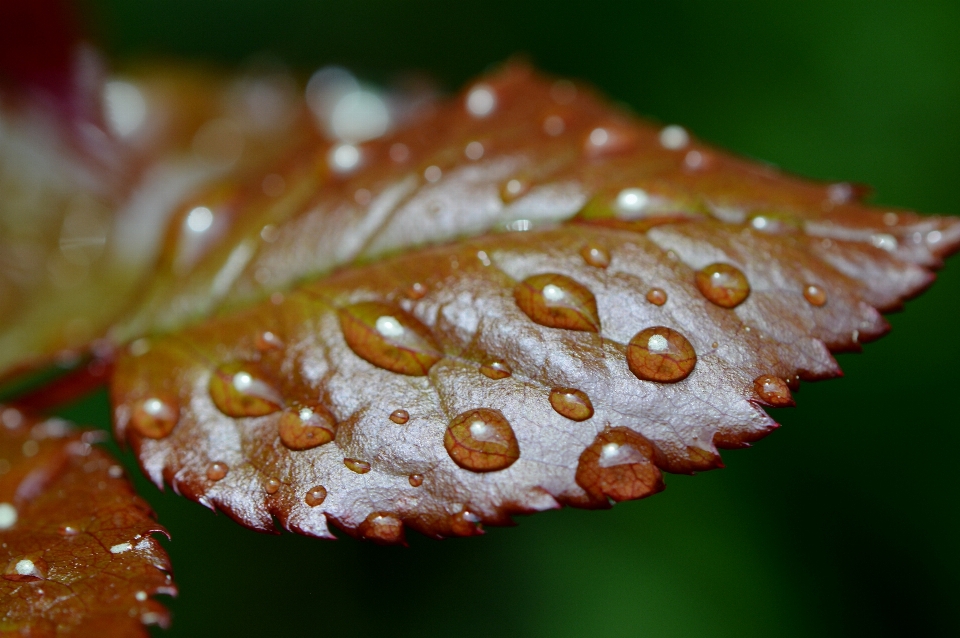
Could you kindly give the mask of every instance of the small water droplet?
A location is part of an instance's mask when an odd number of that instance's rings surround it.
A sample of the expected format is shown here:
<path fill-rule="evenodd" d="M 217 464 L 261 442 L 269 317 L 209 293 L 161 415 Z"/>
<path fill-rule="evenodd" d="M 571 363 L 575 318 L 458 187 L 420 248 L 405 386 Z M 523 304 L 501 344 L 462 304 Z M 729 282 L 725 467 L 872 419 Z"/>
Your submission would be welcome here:
<path fill-rule="evenodd" d="M 423 484 L 424 478 L 422 474 L 413 474 L 408 477 L 409 484 L 413 487 L 419 487 Z"/>
<path fill-rule="evenodd" d="M 883 221 L 885 225 L 890 226 L 896 226 L 899 221 L 899 215 L 894 212 L 888 212 L 883 214 Z"/>
<path fill-rule="evenodd" d="M 171 433 L 179 420 L 180 414 L 180 408 L 174 401 L 157 397 L 151 397 L 135 401 L 131 411 L 131 425 L 141 435 L 148 438 L 159 439 L 166 437 Z"/>
<path fill-rule="evenodd" d="M 778 407 L 793 406 L 794 402 L 791 392 L 785 380 L 779 377 L 772 375 L 763 375 L 756 378 L 754 382 L 754 387 L 757 394 L 760 398 L 771 406 Z"/>
<path fill-rule="evenodd" d="M 639 218 L 651 202 L 651 198 L 647 192 L 639 188 L 627 188 L 619 191 L 614 205 L 619 213 L 621 218 L 630 219 L 634 219 Z"/>
<path fill-rule="evenodd" d="M 440 180 L 442 176 L 442 171 L 439 166 L 432 165 L 427 167 L 424 171 L 424 177 L 429 183 L 434 183 Z"/>
<path fill-rule="evenodd" d="M 646 298 L 649 303 L 659 306 L 664 305 L 668 299 L 667 293 L 663 290 L 659 288 L 652 288 L 647 292 Z"/>
<path fill-rule="evenodd" d="M 273 332 L 265 331 L 257 335 L 255 346 L 260 352 L 264 352 L 282 349 L 284 346 L 283 341 L 276 335 Z"/>
<path fill-rule="evenodd" d="M 659 140 L 662 146 L 667 149 L 674 150 L 681 150 L 689 144 L 689 134 L 683 127 L 676 125 L 670 125 L 665 127 L 660 131 Z"/>
<path fill-rule="evenodd" d="M 584 145 L 584 151 L 587 156 L 593 159 L 600 159 L 605 157 L 630 151 L 635 148 L 637 141 L 636 131 L 631 128 L 615 123 L 609 123 L 592 129 L 588 135 Z"/>
<path fill-rule="evenodd" d="M 552 137 L 556 137 L 560 135 L 565 131 L 566 125 L 562 117 L 557 115 L 548 115 L 543 121 L 543 131 Z"/>
<path fill-rule="evenodd" d="M 662 475 L 652 460 L 655 452 L 652 445 L 644 437 L 626 428 L 618 427 L 602 431 L 594 441 L 580 456 L 575 476 L 576 483 L 584 489 L 592 500 L 598 503 L 607 503 L 607 498 L 618 502 L 646 497 L 663 489 Z"/>
<path fill-rule="evenodd" d="M 507 363 L 501 360 L 495 360 L 481 365 L 479 369 L 482 374 L 490 379 L 497 380 L 509 377 L 512 375 L 512 369 Z"/>
<path fill-rule="evenodd" d="M 592 417 L 594 413 L 592 403 L 588 395 L 581 390 L 569 388 L 553 388 L 550 393 L 549 400 L 555 411 L 565 417 L 577 422 L 586 420 Z"/>
<path fill-rule="evenodd" d="M 206 474 L 208 479 L 212 481 L 218 481 L 223 479 L 229 472 L 229 467 L 224 462 L 214 462 L 209 465 Z"/>
<path fill-rule="evenodd" d="M 423 298 L 427 294 L 428 290 L 424 284 L 420 283 L 414 283 L 405 290 L 404 293 L 406 297 L 412 300 L 418 300 Z"/>
<path fill-rule="evenodd" d="M 514 463 L 520 456 L 520 449 L 513 429 L 499 410 L 484 408 L 479 408 L 462 413 L 451 420 L 444 437 L 444 445 L 454 462 L 462 468 L 476 472 L 487 472 L 505 469 Z"/>
<path fill-rule="evenodd" d="M 344 458 L 344 465 L 350 470 L 359 474 L 365 474 L 371 470 L 371 464 L 365 461 L 353 458 Z"/>
<path fill-rule="evenodd" d="M 514 290 L 514 296 L 518 307 L 536 323 L 550 327 L 592 332 L 600 332 L 600 326 L 595 297 L 587 288 L 569 277 L 559 274 L 543 274 L 532 276 L 517 284 Z"/>
<path fill-rule="evenodd" d="M 355 354 L 374 365 L 397 373 L 415 376 L 425 376 L 433 365 L 443 356 L 428 328 L 413 316 L 399 308 L 381 302 L 362 302 L 345 307 L 339 311 L 340 326 L 347 344 Z"/>
<path fill-rule="evenodd" d="M 466 145 L 464 152 L 465 155 L 468 159 L 476 161 L 482 158 L 485 150 L 482 143 L 476 141 L 472 141 Z"/>
<path fill-rule="evenodd" d="M 347 173 L 352 171 L 360 165 L 361 159 L 361 153 L 357 146 L 345 143 L 332 147 L 328 154 L 328 163 L 331 169 L 337 173 Z"/>
<path fill-rule="evenodd" d="M 402 521 L 396 516 L 392 514 L 375 512 L 369 515 L 363 523 L 358 528 L 363 538 L 374 541 L 379 544 L 393 544 L 402 543 L 404 539 L 404 530 Z"/>
<path fill-rule="evenodd" d="M 407 410 L 401 409 L 397 409 L 392 412 L 389 417 L 392 422 L 402 425 L 407 423 L 409 419 L 409 414 Z"/>
<path fill-rule="evenodd" d="M 468 510 L 463 510 L 450 517 L 450 530 L 454 535 L 463 537 L 481 535 L 484 533 L 481 523 L 481 517 Z"/>
<path fill-rule="evenodd" d="M 311 507 L 315 507 L 321 505 L 324 501 L 327 495 L 327 491 L 321 484 L 308 490 L 304 498 L 306 504 Z"/>
<path fill-rule="evenodd" d="M 3 575 L 4 579 L 16 582 L 34 582 L 46 579 L 46 574 L 48 566 L 45 560 L 38 556 L 14 558 L 9 561 L 4 571 Z"/>
<path fill-rule="evenodd" d="M 812 305 L 818 307 L 824 306 L 827 300 L 825 291 L 819 286 L 814 284 L 810 284 L 804 287 L 803 294 L 806 300 Z"/>
<path fill-rule="evenodd" d="M 389 155 L 392 161 L 396 163 L 403 163 L 409 158 L 410 154 L 409 147 L 402 143 L 397 142 L 397 143 L 392 144 L 389 150 Z"/>
<path fill-rule="evenodd" d="M 281 415 L 278 425 L 279 436 L 283 445 L 292 450 L 307 450 L 333 441 L 336 435 L 337 425 L 336 420 L 327 408 L 317 403 L 312 403 L 308 405 L 303 405 L 287 408 Z"/>
<path fill-rule="evenodd" d="M 702 153 L 695 150 L 691 150 L 684 156 L 684 165 L 687 169 L 694 170 L 704 167 L 706 163 L 706 159 Z"/>
<path fill-rule="evenodd" d="M 701 293 L 712 303 L 725 308 L 734 308 L 745 300 L 750 292 L 750 286 L 744 274 L 737 268 L 731 265 L 723 263 L 713 263 L 696 272 L 696 284 Z"/>
<path fill-rule="evenodd" d="M 598 268 L 606 268 L 609 266 L 611 257 L 609 251 L 603 247 L 593 244 L 587 244 L 581 248 L 580 255 L 588 265 Z"/>
<path fill-rule="evenodd" d="M 526 180 L 514 178 L 503 183 L 500 188 L 500 194 L 501 200 L 505 203 L 509 203 L 519 198 L 525 194 L 530 190 L 530 183 Z"/>
<path fill-rule="evenodd" d="M 226 415 L 233 417 L 253 417 L 267 415 L 280 410 L 284 402 L 280 394 L 271 384 L 256 364 L 247 362 L 229 362 L 217 368 L 211 376 L 208 387 L 211 398 L 218 409 Z"/>
<path fill-rule="evenodd" d="M 629 343 L 627 349 L 627 361 L 630 369 L 639 379 L 667 383 L 677 382 L 686 378 L 696 365 L 697 356 L 690 342 L 680 333 L 668 327 L 657 326 L 645 329 L 636 334 Z"/>
<path fill-rule="evenodd" d="M 467 95 L 466 100 L 466 107 L 468 112 L 473 116 L 477 118 L 484 118 L 493 113 L 497 105 L 497 96 L 492 87 L 486 84 L 478 84 L 471 89 Z"/>
<path fill-rule="evenodd" d="M 280 480 L 271 477 L 265 480 L 263 484 L 263 488 L 266 493 L 272 495 L 277 493 L 281 486 Z"/>
<path fill-rule="evenodd" d="M 0 505 L 0 530 L 5 530 L 14 526 L 18 519 L 18 511 L 13 504 L 6 502 L 2 502 Z"/>

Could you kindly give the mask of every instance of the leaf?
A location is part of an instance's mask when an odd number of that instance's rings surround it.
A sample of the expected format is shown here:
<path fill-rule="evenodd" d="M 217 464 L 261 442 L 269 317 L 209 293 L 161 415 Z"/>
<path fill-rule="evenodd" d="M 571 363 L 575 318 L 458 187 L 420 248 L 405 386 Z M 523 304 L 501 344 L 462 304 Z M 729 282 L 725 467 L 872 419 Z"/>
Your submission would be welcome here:
<path fill-rule="evenodd" d="M 513 67 L 481 81 L 414 127 L 360 149 L 368 163 L 353 176 L 335 177 L 313 202 L 272 225 L 267 242 L 238 231 L 206 258 L 222 266 L 241 245 L 250 247 L 235 275 L 215 299 L 201 299 L 212 266 L 146 304 L 162 325 L 246 303 L 270 289 L 352 262 L 365 262 L 172 334 L 139 340 L 119 358 L 112 386 L 117 434 L 131 442 L 150 478 L 258 530 L 273 530 L 273 516 L 287 529 L 328 538 L 328 520 L 349 533 L 384 543 L 402 542 L 406 526 L 432 536 L 475 535 L 481 523 L 506 524 L 511 515 L 564 506 L 607 507 L 609 502 L 644 497 L 662 489 L 661 472 L 696 472 L 721 465 L 717 448 L 745 446 L 777 427 L 760 406 L 786 406 L 800 381 L 833 377 L 841 373 L 829 350 L 853 350 L 888 330 L 877 309 L 892 310 L 933 281 L 929 269 L 960 242 L 958 220 L 871 209 L 854 201 L 855 187 L 805 183 L 692 142 L 680 128 L 659 129 L 612 110 L 582 90 L 537 79 L 526 68 Z M 447 242 L 468 232 L 482 236 L 431 248 L 418 245 Z M 389 159 L 397 144 L 407 146 L 407 160 Z M 254 208 L 245 229 L 267 220 Z M 369 207 L 356 204 L 358 188 L 370 195 Z M 493 229 L 526 231 L 481 235 Z"/>
<path fill-rule="evenodd" d="M 4 569 L 0 581 L 0 633 L 13 635 L 116 636 L 147 636 L 143 624 L 168 625 L 169 613 L 150 597 L 157 594 L 176 595 L 167 555 L 151 534 L 167 532 L 156 523 L 147 505 L 134 494 L 120 467 L 108 454 L 91 444 L 98 432 L 77 432 L 58 419 L 38 420 L 10 407 L 0 406 L 0 519 L 0 568 Z"/>

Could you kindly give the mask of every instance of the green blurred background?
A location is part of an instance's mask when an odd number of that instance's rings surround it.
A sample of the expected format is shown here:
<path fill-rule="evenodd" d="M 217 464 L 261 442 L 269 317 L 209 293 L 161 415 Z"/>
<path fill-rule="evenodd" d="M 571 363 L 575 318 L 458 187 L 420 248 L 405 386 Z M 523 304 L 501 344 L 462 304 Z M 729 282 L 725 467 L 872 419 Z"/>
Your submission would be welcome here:
<path fill-rule="evenodd" d="M 775 413 L 785 427 L 749 450 L 725 453 L 726 470 L 669 478 L 667 493 L 602 512 L 563 510 L 520 519 L 517 529 L 489 529 L 487 537 L 437 542 L 413 535 L 408 549 L 384 548 L 348 539 L 335 542 L 256 534 L 170 493 L 160 493 L 136 474 L 139 487 L 173 535 L 169 548 L 181 590 L 168 636 L 235 635 L 720 636 L 960 635 L 960 515 L 954 455 L 960 448 L 960 424 L 954 404 L 960 348 L 960 263 L 952 263 L 931 291 L 891 319 L 895 332 L 858 355 L 841 356 L 847 378 L 803 387 L 797 409 Z M 490 65 L 520 51 L 551 72 L 583 78 L 641 113 L 683 125 L 710 142 L 811 177 L 862 182 L 876 186 L 875 202 L 931 212 L 960 213 L 960 2 L 820 0 L 790 3 L 751 0 L 626 2 L 321 0 L 86 0 L 85 10 L 102 45 L 117 63 L 160 55 L 238 63 L 268 51 L 304 72 L 328 63 L 340 63 L 375 81 L 410 68 L 426 70 L 451 91 Z M 70 413 L 106 427 L 109 412 L 102 393 Z"/>

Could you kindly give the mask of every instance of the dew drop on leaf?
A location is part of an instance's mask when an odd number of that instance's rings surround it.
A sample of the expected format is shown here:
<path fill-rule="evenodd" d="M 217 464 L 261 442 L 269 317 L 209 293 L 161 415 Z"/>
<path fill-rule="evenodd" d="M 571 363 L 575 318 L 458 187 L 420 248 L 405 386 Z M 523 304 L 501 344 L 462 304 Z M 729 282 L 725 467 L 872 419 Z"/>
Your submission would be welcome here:
<path fill-rule="evenodd" d="M 336 434 L 336 421 L 331 413 L 323 406 L 319 404 L 312 404 L 308 406 L 291 407 L 284 410 L 279 419 L 278 428 L 281 441 L 286 447 L 292 450 L 307 450 L 328 443 L 334 439 Z"/>
<path fill-rule="evenodd" d="M 218 481 L 223 479 L 227 474 L 229 470 L 228 466 L 222 462 L 213 462 L 208 468 L 206 474 L 208 479 L 212 481 Z"/>
<path fill-rule="evenodd" d="M 452 419 L 446 431 L 444 439 L 445 448 L 455 463 L 462 468 L 476 472 L 487 472 L 505 469 L 514 463 L 520 456 L 520 449 L 514 432 L 509 423 L 499 410 L 484 408 L 479 408 L 462 413 Z"/>
<path fill-rule="evenodd" d="M 648 302 L 657 306 L 661 306 L 665 304 L 668 298 L 666 292 L 659 288 L 652 288 L 647 292 L 646 298 Z"/>
<path fill-rule="evenodd" d="M 415 318 L 401 309 L 381 302 L 362 302 L 342 308 L 339 313 L 340 326 L 347 344 L 356 355 L 374 365 L 398 373 L 413 376 L 425 376 L 433 365 L 443 357 L 428 328 Z"/>
<path fill-rule="evenodd" d="M 701 293 L 712 303 L 725 308 L 734 308 L 745 300 L 750 292 L 750 285 L 742 271 L 731 265 L 723 263 L 715 263 L 702 268 L 696 275 L 696 284 Z"/>
<path fill-rule="evenodd" d="M 273 494 L 277 493 L 281 485 L 279 480 L 271 477 L 265 480 L 263 484 L 264 491 L 268 494 Z"/>
<path fill-rule="evenodd" d="M 402 520 L 391 514 L 381 513 L 371 513 L 360 526 L 359 530 L 362 536 L 366 539 L 371 540 L 379 544 L 394 544 L 402 542 L 404 538 L 404 532 Z"/>
<path fill-rule="evenodd" d="M 782 378 L 772 375 L 763 375 L 756 378 L 754 382 L 754 387 L 757 394 L 761 399 L 770 405 L 776 407 L 782 407 L 795 405 L 790 389 L 787 384 Z"/>
<path fill-rule="evenodd" d="M 814 284 L 810 284 L 804 287 L 803 294 L 806 300 L 812 305 L 818 307 L 824 306 L 827 300 L 825 291 L 819 286 Z"/>
<path fill-rule="evenodd" d="M 389 416 L 390 420 L 397 424 L 402 425 L 408 422 L 409 418 L 409 414 L 407 410 L 401 409 L 397 409 L 392 412 Z"/>
<path fill-rule="evenodd" d="M 131 418 L 131 424 L 138 433 L 145 437 L 153 439 L 160 439 L 169 435 L 179 421 L 180 411 L 179 406 L 173 401 L 156 397 L 151 397 L 134 402 L 132 407 Z"/>
<path fill-rule="evenodd" d="M 697 357 L 693 347 L 683 335 L 671 328 L 659 326 L 645 329 L 635 335 L 627 346 L 627 359 L 630 370 L 639 378 L 643 380 L 670 383 L 681 381 L 689 375 L 696 365 Z"/>
<path fill-rule="evenodd" d="M 305 495 L 304 500 L 307 505 L 311 507 L 315 507 L 321 505 L 324 501 L 327 495 L 327 491 L 323 486 L 319 485 L 310 489 Z"/>
<path fill-rule="evenodd" d="M 353 458 L 344 458 L 344 465 L 350 470 L 359 474 L 364 474 L 369 472 L 371 468 L 370 463 L 365 461 Z"/>
<path fill-rule="evenodd" d="M 28 557 L 16 557 L 11 559 L 8 563 L 3 573 L 3 578 L 7 580 L 18 582 L 34 582 L 46 579 L 47 563 L 39 556 L 32 556 Z"/>
<path fill-rule="evenodd" d="M 586 244 L 580 251 L 581 256 L 588 265 L 598 268 L 607 268 L 610 263 L 610 252 L 601 246 L 593 244 Z"/>
<path fill-rule="evenodd" d="M 529 277 L 515 286 L 514 295 L 518 307 L 536 323 L 549 327 L 592 332 L 600 332 L 600 325 L 595 297 L 587 288 L 569 277 L 559 274 L 541 274 Z"/>
<path fill-rule="evenodd" d="M 413 474 L 408 477 L 409 484 L 413 487 L 420 487 L 423 483 L 424 478 L 422 474 Z"/>
<path fill-rule="evenodd" d="M 555 411 L 563 416 L 575 421 L 583 421 L 592 417 L 594 413 L 592 403 L 588 395 L 580 390 L 569 388 L 553 388 L 550 393 L 549 398 L 551 404 Z"/>
<path fill-rule="evenodd" d="M 255 364 L 246 362 L 229 362 L 217 368 L 211 376 L 208 387 L 211 398 L 218 409 L 226 415 L 233 417 L 253 417 L 267 415 L 280 410 L 283 403 L 282 397 Z"/>
<path fill-rule="evenodd" d="M 661 471 L 652 463 L 653 449 L 646 439 L 626 428 L 619 427 L 602 431 L 594 441 L 580 456 L 576 473 L 575 480 L 596 502 L 605 504 L 606 497 L 618 501 L 642 498 L 663 490 Z"/>
<path fill-rule="evenodd" d="M 507 363 L 501 360 L 495 360 L 481 365 L 479 369 L 482 374 L 490 379 L 497 380 L 507 378 L 512 375 L 512 369 Z"/>

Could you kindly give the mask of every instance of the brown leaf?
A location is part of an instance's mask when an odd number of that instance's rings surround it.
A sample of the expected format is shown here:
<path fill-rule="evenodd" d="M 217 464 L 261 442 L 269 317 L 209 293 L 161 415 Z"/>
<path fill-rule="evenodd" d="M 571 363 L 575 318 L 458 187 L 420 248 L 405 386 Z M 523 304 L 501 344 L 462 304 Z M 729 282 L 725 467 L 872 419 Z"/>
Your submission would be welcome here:
<path fill-rule="evenodd" d="M 65 422 L 55 419 L 43 421 L 26 416 L 17 409 L 0 405 L 0 541 L 0 577 L 0 633 L 33 636 L 147 636 L 143 624 L 168 625 L 169 613 L 150 597 L 157 594 L 176 595 L 167 555 L 151 534 L 167 532 L 155 522 L 147 505 L 134 494 L 119 465 L 106 453 L 90 444 L 99 432 L 75 432 Z"/>

